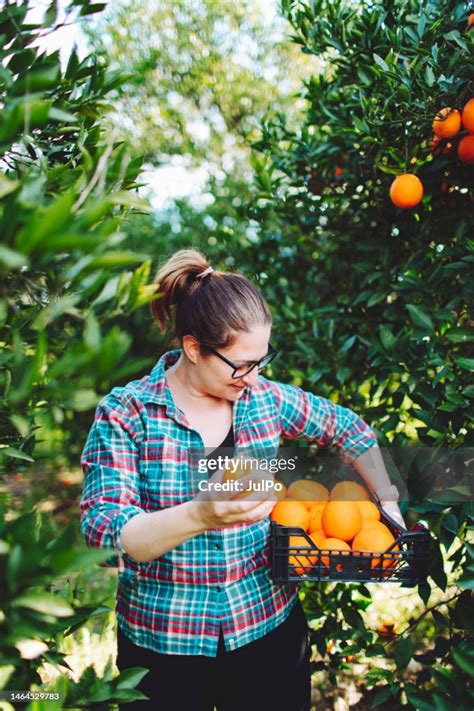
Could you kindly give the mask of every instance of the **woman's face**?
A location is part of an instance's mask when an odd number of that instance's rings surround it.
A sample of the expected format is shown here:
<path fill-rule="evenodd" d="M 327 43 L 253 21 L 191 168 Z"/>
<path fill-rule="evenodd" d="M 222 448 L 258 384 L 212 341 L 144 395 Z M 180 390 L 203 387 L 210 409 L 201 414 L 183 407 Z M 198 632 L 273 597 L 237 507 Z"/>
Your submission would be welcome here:
<path fill-rule="evenodd" d="M 235 401 L 240 398 L 245 387 L 255 385 L 259 376 L 258 369 L 254 368 L 248 375 L 233 379 L 233 368 L 214 354 L 202 355 L 198 349 L 195 364 L 200 388 L 210 396 Z M 271 324 L 263 326 L 256 326 L 249 332 L 241 332 L 237 334 L 232 344 L 228 348 L 219 349 L 220 354 L 237 366 L 244 366 L 249 367 L 255 362 L 260 360 L 268 353 L 271 330 Z"/>

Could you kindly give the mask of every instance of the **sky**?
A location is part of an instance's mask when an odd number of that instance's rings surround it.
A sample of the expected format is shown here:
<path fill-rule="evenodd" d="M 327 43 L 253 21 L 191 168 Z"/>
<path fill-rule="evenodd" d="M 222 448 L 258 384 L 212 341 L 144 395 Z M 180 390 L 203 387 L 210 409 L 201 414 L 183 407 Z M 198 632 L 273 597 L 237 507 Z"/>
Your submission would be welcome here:
<path fill-rule="evenodd" d="M 149 200 L 154 209 L 158 211 L 165 210 L 172 205 L 174 198 L 188 198 L 194 207 L 198 208 L 205 205 L 210 198 L 203 190 L 209 176 L 208 168 L 205 162 L 198 168 L 190 169 L 181 156 L 174 156 L 168 165 L 158 168 L 145 165 L 141 180 L 147 183 L 146 187 L 140 188 L 140 193 Z M 87 43 L 85 35 L 81 30 L 81 25 L 91 20 L 86 17 L 59 29 L 43 40 L 38 40 L 36 44 L 44 49 L 47 54 L 59 50 L 62 66 L 66 65 L 71 52 L 74 46 L 80 59 L 87 55 Z M 50 4 L 49 0 L 33 0 L 32 8 L 25 19 L 30 22 L 39 21 Z M 276 13 L 276 0 L 258 0 L 259 4 L 267 8 L 267 12 L 273 17 Z M 64 21 L 64 0 L 58 0 L 60 22 Z M 142 2 L 147 0 L 136 0 Z"/>

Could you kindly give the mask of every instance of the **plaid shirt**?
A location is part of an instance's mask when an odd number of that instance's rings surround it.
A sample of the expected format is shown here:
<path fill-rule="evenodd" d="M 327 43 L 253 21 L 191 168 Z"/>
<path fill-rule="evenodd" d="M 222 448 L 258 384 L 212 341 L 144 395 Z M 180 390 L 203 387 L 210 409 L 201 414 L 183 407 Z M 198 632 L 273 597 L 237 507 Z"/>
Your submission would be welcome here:
<path fill-rule="evenodd" d="M 135 515 L 177 505 L 193 498 L 188 453 L 192 449 L 205 453 L 200 433 L 190 427 L 181 411 L 176 408 L 165 379 L 165 369 L 176 361 L 182 351 L 174 350 L 164 354 L 149 375 L 112 390 L 99 404 L 81 459 L 85 477 L 81 503 L 81 530 L 89 546 L 119 550 L 119 569 L 116 612 L 120 628 L 135 644 L 166 654 L 216 656 L 219 633 L 222 627 L 226 650 L 234 650 L 265 635 L 286 620 L 296 600 L 300 583 L 274 584 L 270 578 L 269 519 L 251 524 L 238 524 L 228 528 L 208 530 L 184 542 L 150 562 L 138 562 L 126 553 L 120 541 L 123 526 Z M 260 376 L 256 386 L 246 388 L 234 406 L 233 421 L 236 448 L 257 446 L 277 452 L 281 438 L 306 438 L 319 444 L 340 446 L 343 460 L 349 463 L 377 442 L 375 434 L 354 412 L 294 386 L 279 383 Z"/>

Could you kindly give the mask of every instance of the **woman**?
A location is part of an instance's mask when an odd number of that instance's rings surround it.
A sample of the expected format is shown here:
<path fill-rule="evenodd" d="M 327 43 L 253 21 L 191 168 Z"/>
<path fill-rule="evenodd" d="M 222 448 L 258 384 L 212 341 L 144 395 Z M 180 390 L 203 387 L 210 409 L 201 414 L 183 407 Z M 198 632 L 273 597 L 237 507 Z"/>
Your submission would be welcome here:
<path fill-rule="evenodd" d="M 277 450 L 280 438 L 302 437 L 323 445 L 340 446 L 343 458 L 357 469 L 391 515 L 404 524 L 390 485 L 373 431 L 352 411 L 293 386 L 267 380 L 259 373 L 276 354 L 270 345 L 271 313 L 260 291 L 240 274 L 214 271 L 198 251 L 184 249 L 171 257 L 161 268 L 155 278 L 157 298 L 152 304 L 152 315 L 163 332 L 171 320 L 181 349 L 166 351 L 148 376 L 112 390 L 100 403 L 81 458 L 85 477 L 81 508 L 81 528 L 89 546 L 117 549 L 120 554 L 116 612 L 118 620 L 118 669 L 141 665 L 150 669 L 138 687 L 151 701 L 136 702 L 134 708 L 155 708 L 176 711 L 306 711 L 310 708 L 310 653 L 307 622 L 298 597 L 298 584 L 273 584 L 269 574 L 269 515 L 276 501 L 272 493 L 255 500 L 200 493 L 191 453 L 233 452 L 231 448 Z M 208 481 L 218 481 L 222 473 L 217 471 Z"/>

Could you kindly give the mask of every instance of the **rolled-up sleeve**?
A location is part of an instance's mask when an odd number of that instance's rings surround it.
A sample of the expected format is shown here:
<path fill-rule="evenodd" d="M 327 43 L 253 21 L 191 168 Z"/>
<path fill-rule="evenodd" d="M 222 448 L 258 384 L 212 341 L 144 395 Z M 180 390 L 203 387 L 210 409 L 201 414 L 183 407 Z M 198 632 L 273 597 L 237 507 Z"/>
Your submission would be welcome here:
<path fill-rule="evenodd" d="M 128 402 L 123 402 L 117 395 L 109 394 L 97 406 L 94 422 L 89 433 L 80 459 L 84 474 L 84 484 L 80 503 L 81 517 L 81 530 L 88 546 L 109 549 L 116 549 L 122 554 L 126 552 L 120 542 L 121 532 L 126 523 L 134 516 L 142 512 L 139 489 L 139 446 L 137 442 L 140 430 L 140 420 L 136 409 Z"/>
<path fill-rule="evenodd" d="M 334 404 L 331 400 L 317 396 L 298 387 L 281 383 L 274 383 L 279 401 L 282 434 L 283 438 L 307 438 L 314 441 L 322 446 L 336 446 L 341 448 L 341 456 L 344 462 L 350 464 L 368 449 L 377 444 L 377 438 L 375 432 L 351 409 Z"/>

